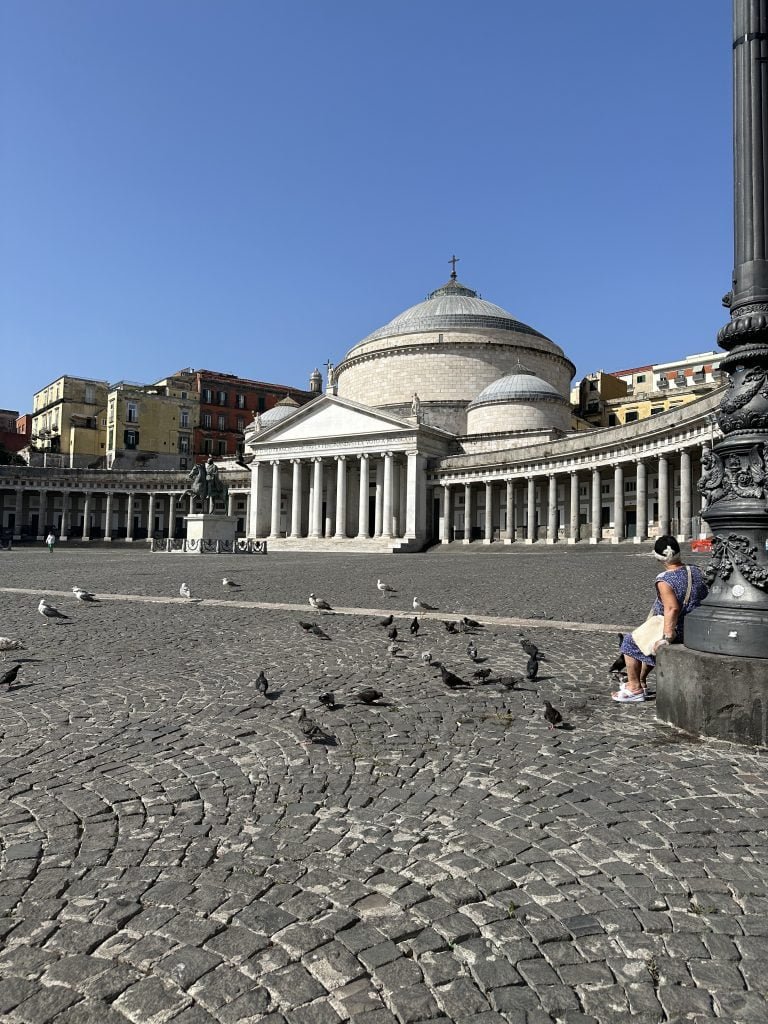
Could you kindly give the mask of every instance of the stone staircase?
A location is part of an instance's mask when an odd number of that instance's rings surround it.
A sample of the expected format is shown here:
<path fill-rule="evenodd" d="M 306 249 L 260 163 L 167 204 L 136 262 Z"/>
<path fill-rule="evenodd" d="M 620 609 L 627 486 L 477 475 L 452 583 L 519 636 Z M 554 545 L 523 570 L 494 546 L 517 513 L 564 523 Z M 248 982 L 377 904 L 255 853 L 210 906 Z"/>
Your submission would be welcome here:
<path fill-rule="evenodd" d="M 367 539 L 351 538 L 301 538 L 282 537 L 278 538 L 267 538 L 267 552 L 289 551 L 301 552 L 351 554 L 355 553 L 368 554 L 413 553 L 423 550 L 426 542 L 418 540 L 401 538 L 371 538 Z"/>

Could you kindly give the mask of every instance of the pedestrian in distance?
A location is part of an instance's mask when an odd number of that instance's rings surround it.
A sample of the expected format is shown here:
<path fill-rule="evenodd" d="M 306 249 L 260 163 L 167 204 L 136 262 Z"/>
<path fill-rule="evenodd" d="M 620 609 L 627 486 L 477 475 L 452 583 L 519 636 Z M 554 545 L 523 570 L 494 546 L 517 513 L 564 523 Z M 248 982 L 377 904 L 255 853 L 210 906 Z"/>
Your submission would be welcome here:
<path fill-rule="evenodd" d="M 49 552 L 53 553 L 57 538 L 53 531 L 50 531 L 46 537 L 45 542 L 48 547 Z"/>

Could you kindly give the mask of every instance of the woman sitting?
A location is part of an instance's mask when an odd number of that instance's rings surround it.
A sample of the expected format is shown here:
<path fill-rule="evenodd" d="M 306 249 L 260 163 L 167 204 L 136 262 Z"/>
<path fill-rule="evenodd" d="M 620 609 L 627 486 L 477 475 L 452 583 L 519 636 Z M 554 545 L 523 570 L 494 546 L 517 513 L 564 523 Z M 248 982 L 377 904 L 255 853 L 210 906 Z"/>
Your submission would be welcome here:
<path fill-rule="evenodd" d="M 709 592 L 699 567 L 683 565 L 678 541 L 674 537 L 666 535 L 658 538 L 654 545 L 654 557 L 665 563 L 664 571 L 658 574 L 655 582 L 657 595 L 651 615 L 664 615 L 663 637 L 654 645 L 653 654 L 643 654 L 629 632 L 625 635 L 619 650 L 625 655 L 627 681 L 619 690 L 612 693 L 612 699 L 619 703 L 642 702 L 647 699 L 646 681 L 649 673 L 655 666 L 655 656 L 660 646 L 682 641 L 685 615 L 700 604 Z"/>

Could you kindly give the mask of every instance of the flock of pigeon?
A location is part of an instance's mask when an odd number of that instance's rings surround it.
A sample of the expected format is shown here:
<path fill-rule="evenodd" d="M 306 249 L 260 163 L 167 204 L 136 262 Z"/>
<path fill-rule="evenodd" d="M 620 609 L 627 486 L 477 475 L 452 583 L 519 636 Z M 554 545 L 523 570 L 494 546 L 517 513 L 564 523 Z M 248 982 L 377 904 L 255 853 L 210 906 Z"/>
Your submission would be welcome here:
<path fill-rule="evenodd" d="M 449 669 L 441 662 L 433 658 L 431 651 L 425 650 L 419 655 L 424 666 L 439 671 L 442 683 L 450 690 L 468 689 L 473 685 L 498 685 L 508 692 L 517 689 L 527 680 L 533 682 L 537 680 L 540 663 L 547 660 L 537 645 L 521 635 L 520 644 L 528 658 L 525 675 L 493 675 L 490 667 L 475 667 L 471 682 Z M 467 634 L 469 638 L 466 649 L 467 657 L 473 665 L 480 666 L 486 659 L 481 657 L 475 638 L 484 626 L 478 621 L 464 616 L 457 620 L 443 620 L 442 624 L 448 635 Z M 333 741 L 332 735 L 307 715 L 306 709 L 301 708 L 297 715 L 298 726 L 302 739 L 312 743 L 328 743 Z M 397 643 L 399 633 L 392 613 L 378 621 L 378 627 L 385 629 L 389 641 L 388 652 L 393 657 L 400 655 L 402 650 Z M 421 627 L 417 613 L 439 611 L 438 607 L 414 597 L 412 603 L 414 615 L 408 627 L 411 637 L 417 638 Z M 42 598 L 38 605 L 38 611 L 48 623 L 70 617 Z M 355 694 L 355 700 L 366 705 L 375 705 L 384 698 L 383 693 L 372 687 L 364 687 Z M 544 701 L 544 719 L 551 730 L 563 725 L 563 715 L 548 701 Z M 324 641 L 332 639 L 318 623 L 299 620 L 298 625 L 306 633 Z M 22 641 L 0 636 L 0 651 L 5 659 L 9 652 L 26 650 Z M 12 690 L 22 664 L 17 663 L 0 675 L 0 685 Z M 309 605 L 316 612 L 333 612 L 331 603 L 312 592 L 309 596 Z M 72 586 L 72 593 L 78 602 L 99 603 L 95 594 L 78 586 Z M 318 696 L 319 704 L 331 711 L 339 707 L 333 692 L 327 691 Z M 255 690 L 265 698 L 269 696 L 269 682 L 261 670 L 255 684 Z M 190 586 L 184 581 L 179 588 L 179 596 L 189 602 L 202 600 L 193 596 Z M 397 589 L 378 578 L 377 590 L 386 596 L 397 593 Z M 242 589 L 234 580 L 224 576 L 222 585 L 225 590 Z M 611 667 L 612 672 L 621 672 L 623 655 Z"/>

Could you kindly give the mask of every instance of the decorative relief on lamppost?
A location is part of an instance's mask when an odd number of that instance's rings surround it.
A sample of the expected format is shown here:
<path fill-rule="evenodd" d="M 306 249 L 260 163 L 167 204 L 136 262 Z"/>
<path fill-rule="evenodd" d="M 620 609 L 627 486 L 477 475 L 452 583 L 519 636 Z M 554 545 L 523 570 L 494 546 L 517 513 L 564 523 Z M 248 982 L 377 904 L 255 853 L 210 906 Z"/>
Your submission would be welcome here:
<path fill-rule="evenodd" d="M 748 582 L 757 588 L 768 591 L 768 568 L 758 563 L 759 551 L 757 545 L 752 545 L 747 537 L 732 534 L 727 537 L 715 537 L 713 543 L 712 559 L 705 571 L 705 576 L 710 586 L 718 577 L 727 582 L 735 569 Z"/>

